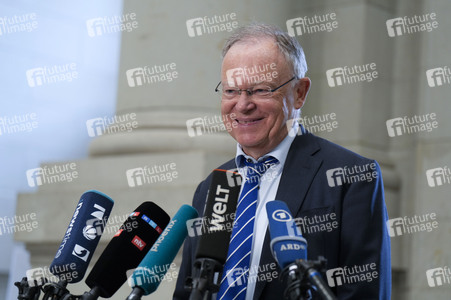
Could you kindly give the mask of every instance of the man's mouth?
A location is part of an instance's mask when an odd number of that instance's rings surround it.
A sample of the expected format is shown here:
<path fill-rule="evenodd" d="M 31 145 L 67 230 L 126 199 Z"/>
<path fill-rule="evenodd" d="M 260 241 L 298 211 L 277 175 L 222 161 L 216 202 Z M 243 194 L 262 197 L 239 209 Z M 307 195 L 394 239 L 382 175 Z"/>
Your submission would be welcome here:
<path fill-rule="evenodd" d="M 235 119 L 235 120 L 238 124 L 247 126 L 255 124 L 263 119 L 264 118 L 255 118 L 249 119 L 251 118 L 247 118 L 245 119 Z"/>

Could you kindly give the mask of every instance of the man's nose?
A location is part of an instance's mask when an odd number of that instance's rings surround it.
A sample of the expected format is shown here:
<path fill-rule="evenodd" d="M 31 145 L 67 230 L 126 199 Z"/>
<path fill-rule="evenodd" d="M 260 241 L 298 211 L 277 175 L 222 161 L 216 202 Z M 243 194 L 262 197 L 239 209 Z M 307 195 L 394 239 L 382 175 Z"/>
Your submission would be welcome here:
<path fill-rule="evenodd" d="M 252 98 L 252 94 L 247 90 L 240 90 L 240 92 L 237 99 L 236 108 L 241 111 L 247 111 L 252 109 L 255 107 L 255 103 L 253 99 Z"/>

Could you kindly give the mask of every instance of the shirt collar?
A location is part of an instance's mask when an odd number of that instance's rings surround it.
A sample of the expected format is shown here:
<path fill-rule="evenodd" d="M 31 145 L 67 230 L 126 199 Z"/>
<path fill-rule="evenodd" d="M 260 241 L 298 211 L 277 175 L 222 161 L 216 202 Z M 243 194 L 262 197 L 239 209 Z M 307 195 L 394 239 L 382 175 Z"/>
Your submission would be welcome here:
<path fill-rule="evenodd" d="M 289 149 L 299 129 L 299 123 L 295 122 L 287 135 L 280 144 L 276 146 L 273 150 L 259 158 L 258 159 L 259 162 L 264 157 L 271 156 L 279 160 L 279 166 L 284 166 Z M 237 148 L 235 160 L 237 167 L 242 167 L 240 164 L 241 158 L 239 157 L 243 157 L 247 160 L 250 159 L 254 162 L 256 162 L 254 158 L 244 153 L 241 145 L 237 143 Z"/>

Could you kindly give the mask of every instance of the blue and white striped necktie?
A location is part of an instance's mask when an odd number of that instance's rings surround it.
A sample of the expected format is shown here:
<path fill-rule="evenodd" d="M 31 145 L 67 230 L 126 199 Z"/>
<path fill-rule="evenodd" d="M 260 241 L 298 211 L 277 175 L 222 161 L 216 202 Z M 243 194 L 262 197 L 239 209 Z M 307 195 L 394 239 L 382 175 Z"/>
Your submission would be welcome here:
<path fill-rule="evenodd" d="M 220 300 L 232 300 L 245 299 L 247 286 L 247 279 L 249 275 L 249 269 L 253 237 L 254 223 L 257 205 L 259 185 L 262 174 L 271 166 L 278 163 L 277 159 L 273 157 L 267 157 L 260 162 L 254 163 L 241 157 L 241 166 L 247 166 L 246 178 L 239 198 L 235 218 L 235 223 L 230 240 L 227 258 L 224 268 L 220 288 L 217 297 Z"/>

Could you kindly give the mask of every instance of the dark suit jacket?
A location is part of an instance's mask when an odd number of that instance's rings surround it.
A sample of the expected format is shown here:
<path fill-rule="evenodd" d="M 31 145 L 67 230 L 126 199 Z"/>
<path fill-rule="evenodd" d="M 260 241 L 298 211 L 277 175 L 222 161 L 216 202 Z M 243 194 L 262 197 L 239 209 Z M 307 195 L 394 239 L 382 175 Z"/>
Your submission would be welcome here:
<path fill-rule="evenodd" d="M 379 166 L 374 160 L 369 160 L 326 140 L 309 133 L 295 137 L 289 150 L 278 189 L 276 200 L 285 201 L 294 217 L 319 216 L 334 213 L 339 227 L 330 231 L 302 232 L 308 243 L 308 259 L 316 260 L 320 254 L 327 259 L 327 269 L 361 266 L 376 263 L 377 278 L 373 278 L 370 282 L 362 281 L 338 285 L 332 288 L 338 299 L 354 299 L 358 300 L 379 299 L 390 299 L 391 283 L 390 240 L 385 225 L 388 218 L 384 198 L 382 178 Z M 376 165 L 377 178 L 370 181 L 360 181 L 329 187 L 326 173 L 329 169 L 368 165 L 372 163 Z M 188 299 L 189 295 L 184 288 L 184 280 L 190 275 L 198 238 L 189 236 L 185 241 L 182 263 L 174 296 L 177 300 Z M 269 281 L 257 281 L 254 299 L 281 299 L 285 288 L 280 279 Z M 198 186 L 194 196 L 193 205 L 202 217 L 212 174 Z M 270 238 L 267 230 L 261 256 L 260 266 L 275 262 L 269 248 Z M 222 165 L 218 169 L 231 169 L 236 168 L 234 159 Z M 323 278 L 327 282 L 324 273 Z"/>

